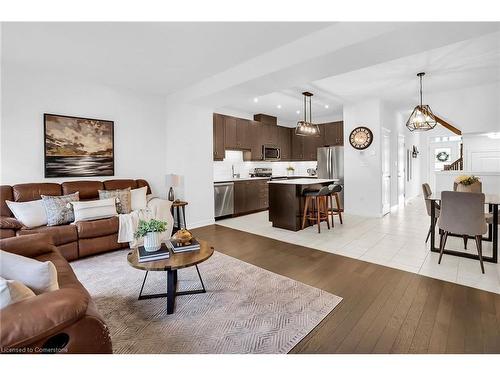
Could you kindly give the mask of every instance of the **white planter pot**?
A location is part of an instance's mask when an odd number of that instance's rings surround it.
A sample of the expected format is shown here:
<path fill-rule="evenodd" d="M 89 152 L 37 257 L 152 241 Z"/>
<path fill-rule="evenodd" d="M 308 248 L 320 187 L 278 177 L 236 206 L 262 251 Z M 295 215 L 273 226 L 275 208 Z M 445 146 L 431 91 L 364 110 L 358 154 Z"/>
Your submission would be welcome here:
<path fill-rule="evenodd" d="M 161 247 L 160 233 L 158 232 L 148 232 L 144 238 L 144 247 L 147 252 L 153 252 L 159 250 Z"/>

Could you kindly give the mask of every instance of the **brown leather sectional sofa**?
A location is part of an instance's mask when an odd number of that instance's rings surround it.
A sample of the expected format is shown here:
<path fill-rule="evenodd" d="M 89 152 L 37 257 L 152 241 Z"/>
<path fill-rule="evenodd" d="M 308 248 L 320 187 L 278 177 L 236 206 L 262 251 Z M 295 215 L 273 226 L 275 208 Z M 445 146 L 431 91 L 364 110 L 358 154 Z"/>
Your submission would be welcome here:
<path fill-rule="evenodd" d="M 95 254 L 127 247 L 127 243 L 121 244 L 117 242 L 118 228 L 118 217 L 91 221 L 78 222 L 74 224 L 55 226 L 44 226 L 30 229 L 21 227 L 12 219 L 13 215 L 5 202 L 7 200 L 19 202 L 38 200 L 41 195 L 64 195 L 79 192 L 80 200 L 93 200 L 99 198 L 98 190 L 108 190 L 123 189 L 129 187 L 133 189 L 147 186 L 148 195 L 151 191 L 147 181 L 140 179 L 136 180 L 130 179 L 114 179 L 105 181 L 90 181 L 86 180 L 57 183 L 35 183 L 19 184 L 11 186 L 7 185 L 0 186 L 0 238 L 6 238 L 37 233 L 46 233 L 50 235 L 54 244 L 65 258 L 69 261 Z"/>
<path fill-rule="evenodd" d="M 13 237 L 0 240 L 0 248 L 5 251 L 42 261 L 51 261 L 55 266 L 57 270 L 59 289 L 54 291 L 43 293 L 7 306 L 0 311 L 0 353 L 112 353 L 112 344 L 108 329 L 87 291 L 78 280 L 68 262 L 51 242 L 53 238 L 48 234 L 36 234 L 17 237 Z"/>

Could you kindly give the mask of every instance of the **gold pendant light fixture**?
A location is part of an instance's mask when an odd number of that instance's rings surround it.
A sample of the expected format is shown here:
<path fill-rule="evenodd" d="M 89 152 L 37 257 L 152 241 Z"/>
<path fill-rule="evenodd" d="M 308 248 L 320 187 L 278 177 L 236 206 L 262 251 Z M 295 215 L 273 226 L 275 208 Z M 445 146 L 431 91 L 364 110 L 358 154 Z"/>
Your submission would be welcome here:
<path fill-rule="evenodd" d="M 312 111 L 311 98 L 313 94 L 309 92 L 303 92 L 304 100 L 304 120 L 298 121 L 295 130 L 295 135 L 306 136 L 313 136 L 320 137 L 320 131 L 318 125 L 312 122 Z M 307 107 L 309 107 L 309 111 L 307 111 Z"/>
<path fill-rule="evenodd" d="M 429 105 L 423 105 L 422 84 L 422 77 L 426 74 L 423 72 L 417 74 L 420 80 L 420 104 L 416 106 L 407 121 L 406 126 L 410 131 L 425 131 L 432 130 L 437 124 L 436 119 Z"/>

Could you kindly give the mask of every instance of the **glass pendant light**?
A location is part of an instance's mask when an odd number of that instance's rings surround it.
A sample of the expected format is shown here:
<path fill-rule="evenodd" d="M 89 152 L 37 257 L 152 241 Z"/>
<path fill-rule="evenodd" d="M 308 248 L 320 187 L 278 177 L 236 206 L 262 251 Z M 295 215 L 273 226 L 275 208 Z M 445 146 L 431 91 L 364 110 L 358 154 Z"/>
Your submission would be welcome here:
<path fill-rule="evenodd" d="M 295 135 L 306 136 L 313 136 L 320 137 L 320 130 L 318 125 L 312 123 L 312 113 L 311 98 L 313 94 L 309 92 L 303 92 L 304 100 L 304 120 L 298 121 L 295 130 Z M 307 111 L 307 104 L 309 104 L 309 111 Z"/>
<path fill-rule="evenodd" d="M 420 80 L 420 104 L 416 106 L 407 121 L 406 126 L 410 131 L 425 131 L 432 130 L 437 124 L 436 119 L 429 105 L 423 105 L 422 84 L 422 77 L 426 74 L 423 72 L 417 74 Z"/>

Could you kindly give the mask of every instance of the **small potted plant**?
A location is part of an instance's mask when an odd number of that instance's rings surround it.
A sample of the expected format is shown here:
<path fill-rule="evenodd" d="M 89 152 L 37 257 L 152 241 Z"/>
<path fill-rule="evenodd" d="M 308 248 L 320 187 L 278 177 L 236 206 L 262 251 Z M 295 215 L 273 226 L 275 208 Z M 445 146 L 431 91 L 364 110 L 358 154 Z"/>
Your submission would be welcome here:
<path fill-rule="evenodd" d="M 293 167 L 289 165 L 286 169 L 287 173 L 287 176 L 293 175 L 295 170 L 294 167 Z"/>
<path fill-rule="evenodd" d="M 162 221 L 154 219 L 152 219 L 149 221 L 140 220 L 138 226 L 135 236 L 137 238 L 144 238 L 144 247 L 147 252 L 153 252 L 158 250 L 161 248 L 161 244 L 160 233 L 167 231 L 167 222 Z"/>
<path fill-rule="evenodd" d="M 465 175 L 460 175 L 462 176 L 458 176 L 455 180 L 456 185 L 457 183 L 456 190 L 456 191 L 463 192 L 481 192 L 481 183 L 479 177 L 473 175 L 469 176 Z"/>

